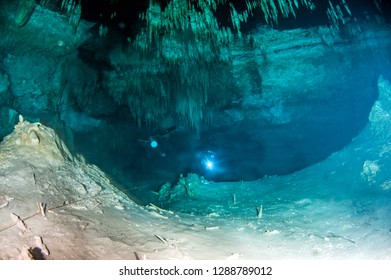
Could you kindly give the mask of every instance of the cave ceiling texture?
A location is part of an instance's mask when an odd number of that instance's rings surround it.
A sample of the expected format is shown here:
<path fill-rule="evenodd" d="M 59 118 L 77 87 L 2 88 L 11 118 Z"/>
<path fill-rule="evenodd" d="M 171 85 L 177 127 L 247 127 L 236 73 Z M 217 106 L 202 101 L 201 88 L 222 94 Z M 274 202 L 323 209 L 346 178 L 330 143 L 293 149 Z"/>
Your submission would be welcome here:
<path fill-rule="evenodd" d="M 347 0 L 322 1 L 312 0 L 166 0 L 162 1 L 88 0 L 28 0 L 8 1 L 0 3 L 0 55 L 0 102 L 1 138 L 11 132 L 20 114 L 30 121 L 39 121 L 53 128 L 74 153 L 78 153 L 100 167 L 122 186 L 137 181 L 139 190 L 155 190 L 163 183 L 177 180 L 180 174 L 196 173 L 209 180 L 222 181 L 254 180 L 267 176 L 289 174 L 321 161 L 350 143 L 367 123 L 370 110 L 377 97 L 377 81 L 380 74 L 390 73 L 390 5 L 388 1 L 372 0 L 351 1 Z"/>

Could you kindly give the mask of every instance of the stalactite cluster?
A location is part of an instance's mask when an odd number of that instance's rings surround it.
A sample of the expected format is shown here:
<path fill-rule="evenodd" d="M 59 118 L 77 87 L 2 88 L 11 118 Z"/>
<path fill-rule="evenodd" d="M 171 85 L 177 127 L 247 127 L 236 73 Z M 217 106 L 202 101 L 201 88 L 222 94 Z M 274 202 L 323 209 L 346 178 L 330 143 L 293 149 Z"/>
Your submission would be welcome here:
<path fill-rule="evenodd" d="M 231 71 L 231 47 L 240 40 L 247 40 L 246 34 L 242 34 L 242 25 L 247 22 L 250 17 L 254 17 L 256 10 L 261 11 L 262 17 L 261 21 L 271 25 L 278 25 L 279 20 L 292 16 L 296 17 L 297 11 L 302 8 L 311 10 L 316 8 L 313 0 L 243 0 L 242 6 L 229 0 L 169 0 L 164 6 L 160 0 L 150 0 L 148 8 L 139 15 L 143 27 L 131 41 L 129 48 L 128 55 L 121 54 L 122 60 L 114 63 L 121 80 L 123 91 L 119 90 L 111 93 L 119 103 L 127 105 L 133 117 L 139 125 L 157 123 L 162 116 L 169 114 L 174 114 L 185 122 L 191 127 L 198 129 L 206 114 L 206 107 L 220 106 L 227 103 L 236 92 L 229 91 L 210 102 L 212 79 L 216 79 L 216 75 L 211 74 L 211 69 L 226 69 L 224 75 L 227 77 Z M 329 1 L 328 15 L 332 24 L 344 24 L 351 14 L 345 0 L 339 0 L 339 4 Z M 82 8 L 82 0 L 60 0 L 61 8 L 69 17 L 70 22 L 76 31 L 80 20 Z M 222 9 L 228 10 L 230 22 L 222 24 L 219 20 L 218 13 Z M 210 109 L 208 115 L 213 113 Z"/>
<path fill-rule="evenodd" d="M 150 0 L 149 7 L 144 13 L 140 14 L 140 18 L 146 25 L 133 41 L 133 46 L 148 60 L 152 59 L 162 65 L 170 65 L 166 80 L 157 83 L 156 87 L 150 88 L 151 81 L 142 88 L 137 88 L 138 93 L 127 100 L 130 107 L 139 107 L 142 103 L 148 107 L 141 106 L 144 117 L 136 116 L 138 120 L 154 119 L 166 111 L 173 112 L 181 117 L 192 127 L 198 129 L 201 122 L 204 117 L 205 109 L 208 102 L 211 78 L 209 69 L 218 64 L 225 64 L 230 70 L 230 49 L 234 43 L 242 38 L 241 27 L 253 13 L 255 9 L 261 8 L 265 19 L 268 24 L 277 24 L 279 15 L 286 17 L 293 15 L 300 6 L 310 9 L 315 7 L 311 0 L 246 0 L 246 8 L 240 12 L 229 0 L 199 0 L 195 1 L 181 0 L 172 0 L 163 8 L 158 1 Z M 223 26 L 216 17 L 216 11 L 224 5 L 229 7 L 230 12 L 231 26 Z M 231 91 L 226 93 L 226 97 L 219 100 L 214 100 L 212 107 L 227 103 L 235 92 Z M 150 70 L 145 73 L 156 73 L 156 64 L 152 62 Z M 146 95 L 146 91 L 156 93 Z M 139 85 L 139 80 L 133 82 Z M 152 99 L 146 103 L 146 98 Z M 137 113 L 139 109 L 133 108 Z"/>

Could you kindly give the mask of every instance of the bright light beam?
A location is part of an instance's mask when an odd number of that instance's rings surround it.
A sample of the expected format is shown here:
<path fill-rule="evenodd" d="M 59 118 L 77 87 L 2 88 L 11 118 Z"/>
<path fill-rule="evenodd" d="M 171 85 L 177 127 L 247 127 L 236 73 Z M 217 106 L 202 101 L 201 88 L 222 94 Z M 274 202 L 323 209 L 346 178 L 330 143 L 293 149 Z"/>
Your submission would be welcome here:
<path fill-rule="evenodd" d="M 212 170 L 214 166 L 213 162 L 210 160 L 206 160 L 205 165 L 208 170 Z"/>

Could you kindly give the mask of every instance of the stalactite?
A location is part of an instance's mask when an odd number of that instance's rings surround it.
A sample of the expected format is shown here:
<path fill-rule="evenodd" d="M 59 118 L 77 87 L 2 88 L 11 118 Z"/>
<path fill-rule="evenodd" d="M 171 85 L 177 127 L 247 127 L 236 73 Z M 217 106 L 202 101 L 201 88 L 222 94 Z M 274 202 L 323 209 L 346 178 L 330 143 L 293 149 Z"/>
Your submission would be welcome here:
<path fill-rule="evenodd" d="M 29 20 L 34 10 L 35 6 L 35 1 L 33 0 L 20 0 L 18 4 L 18 7 L 15 16 L 15 21 L 16 25 L 21 26 L 25 25 Z"/>
<path fill-rule="evenodd" d="M 349 16 L 351 16 L 351 12 L 345 1 L 346 0 L 342 0 L 342 2 L 341 3 L 334 6 L 332 2 L 330 0 L 329 2 L 329 6 L 327 10 L 327 15 L 330 20 L 336 29 L 337 28 L 338 28 L 339 23 L 345 24 L 350 19 Z"/>
<path fill-rule="evenodd" d="M 221 96 L 212 100 L 209 97 L 210 84 L 210 69 L 216 65 L 223 64 L 230 65 L 229 49 L 232 44 L 242 36 L 241 27 L 253 13 L 255 9 L 260 9 L 266 22 L 272 25 L 278 24 L 279 17 L 295 16 L 298 9 L 302 8 L 311 9 L 315 8 L 313 0 L 245 0 L 246 8 L 240 12 L 230 0 L 170 0 L 163 9 L 156 0 L 150 0 L 148 9 L 140 15 L 140 19 L 144 21 L 146 27 L 134 38 L 133 45 L 144 62 L 140 68 L 136 67 L 127 73 L 130 91 L 122 94 L 132 95 L 125 99 L 131 111 L 139 125 L 157 123 L 161 117 L 168 113 L 173 113 L 187 122 L 189 126 L 198 129 L 205 115 L 206 105 L 219 107 L 230 98 Z M 216 12 L 223 4 L 230 9 L 231 26 L 221 26 L 216 17 Z M 329 13 L 335 18 L 341 18 L 338 9 L 334 9 Z M 210 109 L 207 113 L 209 121 L 213 117 Z M 341 0 L 341 7 L 345 6 L 345 0 Z M 165 65 L 158 71 L 159 65 Z"/>

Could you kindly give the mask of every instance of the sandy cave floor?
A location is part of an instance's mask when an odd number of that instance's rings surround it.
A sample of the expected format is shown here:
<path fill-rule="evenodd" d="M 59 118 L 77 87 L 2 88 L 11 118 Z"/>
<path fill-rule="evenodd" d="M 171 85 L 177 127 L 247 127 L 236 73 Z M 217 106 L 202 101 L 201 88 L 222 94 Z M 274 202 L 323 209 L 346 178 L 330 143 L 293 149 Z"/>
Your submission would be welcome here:
<path fill-rule="evenodd" d="M 385 180 L 381 188 L 370 180 L 375 180 L 372 174 L 365 174 L 362 164 L 365 160 L 381 153 L 384 165 L 389 154 L 387 147 L 368 142 L 369 132 L 365 131 L 344 150 L 334 154 L 323 162 L 289 176 L 271 177 L 252 182 L 226 183 L 205 182 L 194 189 L 194 196 L 172 202 L 139 206 L 114 187 L 104 173 L 95 166 L 85 163 L 82 157 L 73 157 L 52 129 L 39 124 L 31 124 L 22 120 L 15 129 L 0 145 L 0 259 L 213 259 L 391 259 L 391 195 Z M 39 203 L 46 204 L 46 211 L 39 210 Z M 262 215 L 258 215 L 257 210 L 262 205 Z"/>

